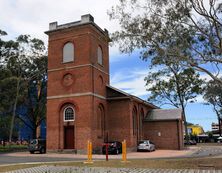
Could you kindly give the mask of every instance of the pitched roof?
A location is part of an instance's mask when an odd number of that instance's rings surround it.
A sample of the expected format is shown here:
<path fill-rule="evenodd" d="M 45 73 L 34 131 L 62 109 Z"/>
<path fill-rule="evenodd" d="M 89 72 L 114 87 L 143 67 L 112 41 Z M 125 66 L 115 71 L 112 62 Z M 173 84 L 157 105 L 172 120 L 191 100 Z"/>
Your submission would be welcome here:
<path fill-rule="evenodd" d="M 145 121 L 154 121 L 171 120 L 177 120 L 182 119 L 182 109 L 154 109 L 150 111 L 146 114 Z"/>
<path fill-rule="evenodd" d="M 142 102 L 142 103 L 155 109 L 160 108 L 156 106 L 151 103 L 148 102 L 133 95 L 131 95 L 123 91 L 109 85 L 105 86 L 107 87 L 107 99 L 110 100 L 126 99 L 132 99 L 136 101 Z"/>
<path fill-rule="evenodd" d="M 109 85 L 106 85 L 107 89 L 107 97 L 108 99 L 117 98 L 129 98 L 130 95 L 127 93 L 123 91 Z"/>

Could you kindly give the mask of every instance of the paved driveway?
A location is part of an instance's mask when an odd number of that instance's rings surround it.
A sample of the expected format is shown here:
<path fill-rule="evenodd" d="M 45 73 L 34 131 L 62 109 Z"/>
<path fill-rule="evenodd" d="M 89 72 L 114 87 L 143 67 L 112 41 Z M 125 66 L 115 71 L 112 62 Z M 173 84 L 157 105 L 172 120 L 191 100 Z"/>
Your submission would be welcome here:
<path fill-rule="evenodd" d="M 46 162 L 67 161 L 82 161 L 87 159 L 87 155 L 73 154 L 60 154 L 56 153 L 38 154 L 31 154 L 28 152 L 18 152 L 16 153 L 0 154 L 0 165 L 7 164 L 25 163 L 38 162 Z M 195 151 L 197 150 L 195 149 L 191 149 L 187 150 L 183 150 L 179 151 L 175 150 L 157 150 L 154 152 L 131 152 L 127 154 L 127 158 L 131 159 L 142 158 L 150 159 L 155 158 L 162 158 L 177 157 L 181 157 L 189 155 Z M 105 155 L 99 155 L 93 154 L 93 159 L 96 160 L 105 160 Z M 120 154 L 118 155 L 109 155 L 109 159 L 121 159 L 122 155 Z"/>
<path fill-rule="evenodd" d="M 47 161 L 61 160 L 63 161 L 68 160 L 66 161 L 79 160 L 86 160 L 87 156 L 88 155 L 76 154 L 67 154 L 69 153 L 63 154 L 59 153 L 35 154 L 31 154 L 28 152 L 18 152 L 14 153 L 0 154 L 0 164 L 4 163 L 3 162 L 7 163 L 8 161 L 13 164 L 13 161 L 19 162 L 25 160 L 23 161 L 31 162 L 35 161 L 38 162 L 42 160 Z M 157 150 L 153 152 L 131 152 L 127 153 L 127 157 L 131 159 L 138 158 L 151 158 L 149 159 L 156 158 L 160 158 L 177 157 L 181 157 L 190 155 L 199 149 L 197 147 L 193 147 L 186 150 Z M 93 159 L 98 159 L 105 160 L 105 155 L 93 154 Z M 121 154 L 117 155 L 109 155 L 109 159 L 119 159 L 123 158 Z"/>

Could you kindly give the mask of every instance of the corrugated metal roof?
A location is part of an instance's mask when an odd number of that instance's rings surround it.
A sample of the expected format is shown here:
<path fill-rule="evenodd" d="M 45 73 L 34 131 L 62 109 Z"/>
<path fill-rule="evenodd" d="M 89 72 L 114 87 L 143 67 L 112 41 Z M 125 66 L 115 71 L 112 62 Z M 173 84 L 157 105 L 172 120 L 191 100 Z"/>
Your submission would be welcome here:
<path fill-rule="evenodd" d="M 173 120 L 182 119 L 182 109 L 154 109 L 149 112 L 148 113 L 145 118 L 145 121 L 151 121 L 166 120 Z"/>

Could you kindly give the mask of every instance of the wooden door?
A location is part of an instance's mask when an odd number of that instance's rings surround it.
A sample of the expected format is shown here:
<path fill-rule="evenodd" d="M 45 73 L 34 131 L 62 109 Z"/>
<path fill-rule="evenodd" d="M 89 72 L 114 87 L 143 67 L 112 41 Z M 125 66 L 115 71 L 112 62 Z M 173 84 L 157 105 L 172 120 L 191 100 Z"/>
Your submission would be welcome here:
<path fill-rule="evenodd" d="M 65 127 L 64 128 L 64 148 L 67 149 L 74 149 L 74 138 L 75 140 L 74 135 L 74 126 L 67 126 Z"/>

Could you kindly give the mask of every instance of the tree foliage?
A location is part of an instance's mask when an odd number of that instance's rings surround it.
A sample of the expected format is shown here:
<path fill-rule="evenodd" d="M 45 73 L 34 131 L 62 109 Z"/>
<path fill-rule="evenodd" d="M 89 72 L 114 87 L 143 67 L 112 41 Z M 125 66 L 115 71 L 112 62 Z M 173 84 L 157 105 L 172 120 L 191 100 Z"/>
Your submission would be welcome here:
<path fill-rule="evenodd" d="M 218 82 L 214 81 L 210 81 L 207 85 L 205 89 L 204 98 L 206 101 L 212 105 L 214 110 L 216 113 L 218 119 L 219 127 L 220 127 L 219 129 L 220 137 L 222 133 L 221 131 L 221 127 L 222 113 L 222 85 Z"/>
<path fill-rule="evenodd" d="M 186 67 L 189 67 L 207 74 L 214 80 L 222 83 L 220 76 L 220 72 L 222 60 L 222 3 L 218 0 L 211 0 L 207 1 L 201 0 L 165 0 L 161 1 L 157 0 L 146 0 L 142 1 L 136 0 L 120 0 L 120 3 L 109 12 L 110 18 L 118 20 L 121 28 L 112 35 L 113 41 L 118 42 L 120 46 L 120 51 L 130 53 L 137 49 L 141 51 L 141 58 L 146 60 L 151 59 L 151 64 L 163 64 L 167 62 L 173 63 L 176 62 Z"/>
<path fill-rule="evenodd" d="M 203 82 L 200 78 L 199 80 L 199 74 L 195 72 L 192 68 L 184 68 L 177 64 L 169 64 L 165 68 L 160 70 L 157 72 L 153 72 L 151 73 L 145 78 L 146 82 L 146 86 L 148 86 L 147 90 L 151 92 L 150 96 L 148 100 L 162 105 L 164 104 L 168 104 L 173 106 L 177 108 L 181 108 L 185 126 L 186 137 L 188 135 L 186 117 L 185 109 L 188 102 L 194 102 L 196 97 L 202 93 L 202 89 L 201 86 Z"/>
<path fill-rule="evenodd" d="M 1 95 L 0 104 L 1 118 L 11 117 L 9 118 L 11 122 L 10 128 L 9 141 L 11 141 L 12 136 L 15 123 L 18 119 L 24 123 L 33 130 L 34 137 L 35 139 L 36 129 L 40 124 L 45 117 L 46 91 L 47 69 L 47 60 L 44 42 L 36 38 L 32 38 L 28 35 L 20 35 L 15 40 L 5 41 L 0 39 L 0 58 L 1 62 L 0 67 L 1 72 L 0 77 L 0 97 Z M 28 111 L 26 115 L 20 115 L 18 111 L 17 111 L 20 106 L 25 106 Z M 0 30 L 0 37 L 6 35 L 7 33 Z M 33 89 L 35 86 L 35 90 Z"/>
<path fill-rule="evenodd" d="M 150 73 L 145 79 L 147 83 L 145 84 L 149 87 L 148 88 L 147 90 L 151 92 L 151 97 L 150 95 L 149 100 L 157 103 L 158 104 L 168 104 L 173 106 L 177 108 L 186 107 L 187 103 L 192 102 L 194 102 L 196 97 L 203 92 L 201 86 L 203 82 L 200 78 L 199 80 L 199 74 L 195 73 L 195 72 L 192 68 L 186 69 L 180 69 L 177 65 L 173 65 L 167 69 L 161 70 L 155 73 Z"/>
<path fill-rule="evenodd" d="M 47 57 L 43 56 L 39 58 L 34 60 L 33 66 L 31 66 L 32 70 L 36 69 L 35 70 L 34 77 L 33 74 L 31 79 L 27 81 L 28 85 L 27 95 L 24 103 L 22 105 L 26 107 L 26 111 L 27 110 L 25 114 L 17 114 L 17 118 L 18 118 L 27 126 L 32 130 L 32 134 L 33 138 L 37 138 L 38 137 L 36 133 L 38 128 L 43 120 L 45 120 L 46 116 L 46 108 L 47 84 L 47 76 L 46 78 L 47 73 L 46 68 L 47 70 Z"/>

